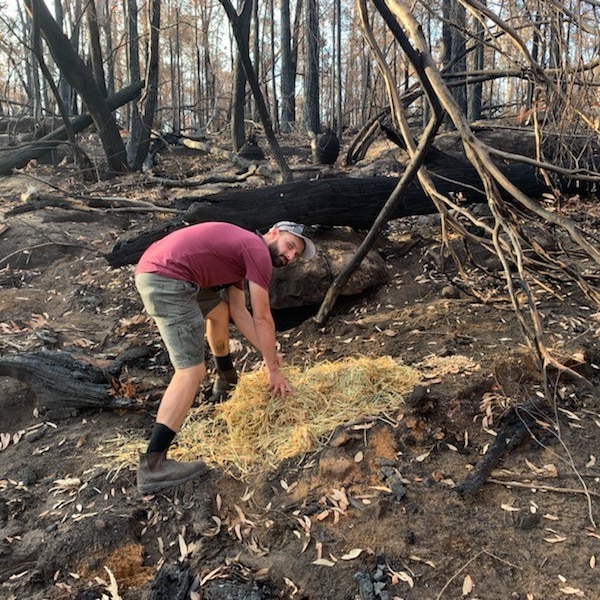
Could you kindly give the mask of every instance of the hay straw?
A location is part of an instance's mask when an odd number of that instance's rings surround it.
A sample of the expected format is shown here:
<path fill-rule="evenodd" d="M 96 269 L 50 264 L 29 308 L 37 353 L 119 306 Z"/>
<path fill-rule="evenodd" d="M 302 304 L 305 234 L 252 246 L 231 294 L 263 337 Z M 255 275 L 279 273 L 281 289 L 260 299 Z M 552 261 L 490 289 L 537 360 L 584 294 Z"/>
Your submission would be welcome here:
<path fill-rule="evenodd" d="M 320 362 L 305 370 L 295 367 L 287 367 L 283 372 L 296 393 L 283 399 L 266 393 L 267 375 L 262 371 L 243 374 L 229 400 L 217 406 L 211 418 L 207 418 L 205 410 L 194 411 L 178 434 L 178 448 L 171 453 L 175 459 L 191 460 L 200 457 L 234 474 L 241 475 L 275 467 L 284 459 L 317 450 L 322 442 L 322 438 L 343 423 L 398 408 L 404 398 L 422 378 L 418 371 L 398 363 L 388 356 L 374 359 L 365 357 L 349 358 L 333 362 Z"/>

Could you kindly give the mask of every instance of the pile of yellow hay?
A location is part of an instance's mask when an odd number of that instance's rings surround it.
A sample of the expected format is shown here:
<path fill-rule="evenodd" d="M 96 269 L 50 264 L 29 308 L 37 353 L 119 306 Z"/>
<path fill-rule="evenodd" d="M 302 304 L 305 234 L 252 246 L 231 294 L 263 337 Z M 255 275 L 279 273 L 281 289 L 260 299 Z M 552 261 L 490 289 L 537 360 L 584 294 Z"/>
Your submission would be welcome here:
<path fill-rule="evenodd" d="M 170 453 L 175 458 L 186 460 L 201 458 L 224 469 L 241 475 L 277 465 L 281 460 L 317 450 L 324 437 L 339 425 L 346 422 L 396 409 L 403 401 L 403 396 L 409 393 L 422 378 L 419 372 L 388 357 L 375 358 L 359 357 L 330 362 L 321 362 L 307 369 L 288 367 L 283 372 L 296 393 L 283 399 L 271 396 L 266 392 L 267 378 L 263 370 L 243 374 L 229 400 L 216 406 L 213 414 L 209 416 L 203 408 L 193 412 L 177 436 L 178 447 Z"/>

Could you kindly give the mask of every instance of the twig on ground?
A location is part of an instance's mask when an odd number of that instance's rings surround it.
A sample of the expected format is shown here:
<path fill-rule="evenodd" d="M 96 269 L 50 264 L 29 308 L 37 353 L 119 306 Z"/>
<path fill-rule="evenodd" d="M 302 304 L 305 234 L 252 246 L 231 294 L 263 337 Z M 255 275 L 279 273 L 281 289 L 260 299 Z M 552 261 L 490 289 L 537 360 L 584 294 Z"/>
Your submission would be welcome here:
<path fill-rule="evenodd" d="M 436 600 L 439 600 L 450 585 L 462 572 L 480 556 L 486 552 L 484 551 L 480 551 L 463 565 L 456 573 L 454 573 L 446 583 L 436 598 Z"/>
<path fill-rule="evenodd" d="M 80 248 L 83 246 L 80 244 L 72 244 L 60 242 L 54 242 L 46 242 L 27 247 L 24 247 L 16 250 L 3 257 L 0 257 L 0 266 L 6 262 L 12 257 L 19 254 L 44 247 L 56 245 L 56 246 L 69 247 Z"/>
<path fill-rule="evenodd" d="M 501 480 L 490 478 L 486 481 L 493 483 L 510 487 L 525 489 L 530 489 L 539 491 L 574 494 L 582 494 L 591 496 L 600 497 L 600 493 L 582 489 L 572 488 L 563 488 L 545 485 L 540 485 L 533 483 L 527 483 L 510 480 Z"/>
<path fill-rule="evenodd" d="M 519 570 L 523 570 L 522 567 L 509 562 L 486 550 L 482 550 L 465 563 L 446 583 L 436 598 L 436 600 L 439 600 L 450 585 L 463 571 L 479 557 L 484 554 L 507 565 L 511 567 Z"/>

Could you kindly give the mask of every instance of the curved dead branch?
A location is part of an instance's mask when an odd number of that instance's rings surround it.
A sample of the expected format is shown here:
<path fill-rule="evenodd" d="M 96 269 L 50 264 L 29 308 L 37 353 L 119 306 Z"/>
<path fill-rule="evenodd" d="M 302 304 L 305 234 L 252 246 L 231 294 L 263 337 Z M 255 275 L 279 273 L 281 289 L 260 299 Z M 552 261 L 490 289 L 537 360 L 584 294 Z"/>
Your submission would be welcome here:
<path fill-rule="evenodd" d="M 460 135 L 466 156 L 478 173 L 486 195 L 492 219 L 491 224 L 477 218 L 452 198 L 439 193 L 425 167 L 421 166 L 422 148 L 431 142 L 432 122 L 418 148 L 409 131 L 403 107 L 396 92 L 396 84 L 371 36 L 364 2 L 360 3 L 363 14 L 363 27 L 386 83 L 395 122 L 402 135 L 411 160 L 403 179 L 417 175 L 422 187 L 433 201 L 441 216 L 443 244 L 451 254 L 463 280 L 470 287 L 462 262 L 448 242 L 448 233 L 452 231 L 493 251 L 501 262 L 506 288 L 527 345 L 543 378 L 547 398 L 552 398 L 547 373 L 548 366 L 581 378 L 552 355 L 546 345 L 542 318 L 538 311 L 535 288 L 550 289 L 542 282 L 544 278 L 568 279 L 576 284 L 590 301 L 600 304 L 600 293 L 575 267 L 569 267 L 561 256 L 553 256 L 524 235 L 523 223 L 537 218 L 567 234 L 573 244 L 596 265 L 600 265 L 600 252 L 581 229 L 557 212 L 534 202 L 508 181 L 490 155 L 500 153 L 482 142 L 474 135 L 431 56 L 420 27 L 406 3 L 395 0 L 375 0 L 375 5 L 410 61 L 436 118 L 445 111 Z M 556 86 L 531 57 L 518 34 L 494 17 L 493 21 L 507 34 L 525 58 L 538 83 L 553 92 Z M 335 281 L 316 319 L 323 321 L 340 281 Z M 476 237 L 468 231 L 461 219 L 479 228 L 483 232 Z M 348 277 L 352 266 L 361 260 L 361 248 L 355 260 L 339 278 Z M 465 3 L 487 15 L 485 7 L 473 0 Z M 553 166 L 542 161 L 535 161 L 539 169 L 556 170 Z M 393 197 L 402 192 L 402 181 L 388 201 L 393 203 Z M 503 193 L 511 198 L 512 208 L 503 198 Z M 586 176 L 595 177 L 590 171 Z"/>

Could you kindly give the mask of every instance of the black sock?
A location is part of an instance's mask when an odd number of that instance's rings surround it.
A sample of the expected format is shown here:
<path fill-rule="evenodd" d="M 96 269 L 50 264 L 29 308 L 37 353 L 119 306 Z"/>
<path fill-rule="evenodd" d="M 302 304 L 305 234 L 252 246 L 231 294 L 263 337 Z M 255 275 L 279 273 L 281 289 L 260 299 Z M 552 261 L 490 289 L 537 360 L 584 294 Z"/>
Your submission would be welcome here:
<path fill-rule="evenodd" d="M 233 364 L 231 354 L 224 356 L 215 356 L 215 359 L 217 370 L 223 372 L 229 371 L 233 369 Z"/>
<path fill-rule="evenodd" d="M 166 426 L 160 423 L 155 423 L 152 431 L 147 450 L 146 453 L 157 452 L 162 452 L 168 449 L 176 434 L 177 433 Z"/>

